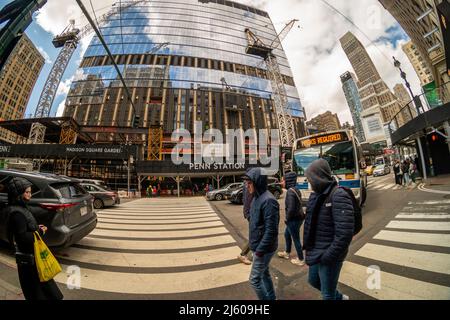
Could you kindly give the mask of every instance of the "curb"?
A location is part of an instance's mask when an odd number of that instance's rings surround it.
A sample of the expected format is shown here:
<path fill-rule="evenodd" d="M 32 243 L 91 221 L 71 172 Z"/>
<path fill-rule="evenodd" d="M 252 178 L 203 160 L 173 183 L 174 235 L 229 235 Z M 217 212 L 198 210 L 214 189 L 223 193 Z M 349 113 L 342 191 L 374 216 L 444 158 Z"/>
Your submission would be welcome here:
<path fill-rule="evenodd" d="M 421 191 L 431 193 L 439 194 L 450 195 L 450 191 L 445 191 L 430 189 L 425 188 L 426 183 L 423 183 L 419 185 L 418 189 Z"/>

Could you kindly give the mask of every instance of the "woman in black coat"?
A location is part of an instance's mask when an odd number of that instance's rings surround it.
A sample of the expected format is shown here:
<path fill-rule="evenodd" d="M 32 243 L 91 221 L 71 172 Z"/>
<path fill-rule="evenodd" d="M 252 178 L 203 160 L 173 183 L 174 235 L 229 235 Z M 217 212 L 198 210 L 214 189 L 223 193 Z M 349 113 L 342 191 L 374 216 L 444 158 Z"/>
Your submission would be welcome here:
<path fill-rule="evenodd" d="M 19 177 L 15 177 L 9 181 L 8 186 L 9 201 L 10 207 L 8 208 L 9 220 L 9 229 L 16 246 L 16 260 L 20 284 L 26 300 L 63 300 L 63 296 L 53 279 L 47 282 L 40 282 L 34 258 L 34 232 L 38 231 L 42 237 L 47 229 L 44 225 L 39 225 L 27 206 L 27 202 L 31 199 L 31 183 L 27 180 Z"/>

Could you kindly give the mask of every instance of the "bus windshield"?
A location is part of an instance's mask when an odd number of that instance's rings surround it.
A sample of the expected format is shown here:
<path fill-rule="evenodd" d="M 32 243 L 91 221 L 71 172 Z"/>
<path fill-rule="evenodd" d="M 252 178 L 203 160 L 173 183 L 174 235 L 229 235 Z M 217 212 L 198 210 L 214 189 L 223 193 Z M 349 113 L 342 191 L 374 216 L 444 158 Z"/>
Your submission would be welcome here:
<path fill-rule="evenodd" d="M 318 146 L 296 150 L 294 153 L 293 169 L 300 176 L 304 176 L 306 170 L 312 162 L 320 158 L 327 160 L 332 170 L 332 173 L 337 175 L 344 174 L 353 174 L 357 172 L 356 162 L 354 156 L 354 150 L 353 143 L 350 141 L 338 143 Z"/>

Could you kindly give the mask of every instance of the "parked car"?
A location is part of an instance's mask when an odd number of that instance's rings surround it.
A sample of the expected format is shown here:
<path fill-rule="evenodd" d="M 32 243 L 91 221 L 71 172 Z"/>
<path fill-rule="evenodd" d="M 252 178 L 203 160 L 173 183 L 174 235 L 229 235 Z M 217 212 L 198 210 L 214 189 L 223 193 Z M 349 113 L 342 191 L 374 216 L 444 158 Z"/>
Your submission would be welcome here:
<path fill-rule="evenodd" d="M 268 189 L 274 196 L 277 200 L 280 198 L 283 193 L 283 190 L 281 185 L 278 181 L 278 179 L 269 177 L 268 180 Z M 228 199 L 231 203 L 238 204 L 243 204 L 243 187 L 240 188 L 232 192 Z"/>
<path fill-rule="evenodd" d="M 373 176 L 375 177 L 378 176 L 383 176 L 389 174 L 391 171 L 389 166 L 381 164 L 376 166 L 373 172 Z"/>
<path fill-rule="evenodd" d="M 95 209 L 101 209 L 107 207 L 113 206 L 120 203 L 120 198 L 117 192 L 112 191 L 104 189 L 96 185 L 87 183 L 81 183 L 81 186 L 87 190 L 93 197 L 94 195 L 94 200 L 93 205 Z"/>
<path fill-rule="evenodd" d="M 97 216 L 93 207 L 94 198 L 73 178 L 51 174 L 41 174 L 37 172 L 27 172 L 12 170 L 0 170 L 0 240 L 8 241 L 10 232 L 7 225 L 7 219 L 8 195 L 7 184 L 10 179 L 14 177 L 20 177 L 28 180 L 32 185 L 32 198 L 29 203 L 29 208 L 39 224 L 43 224 L 47 226 L 48 230 L 45 236 L 46 243 L 52 247 L 67 247 L 79 241 L 90 233 L 97 226 Z"/>
<path fill-rule="evenodd" d="M 239 183 L 231 183 L 220 189 L 207 192 L 206 196 L 207 200 L 213 200 L 220 201 L 225 199 L 230 196 L 232 192 L 238 189 L 243 187 L 243 183 Z"/>
<path fill-rule="evenodd" d="M 92 184 L 98 186 L 103 189 L 107 190 L 111 190 L 112 189 L 108 187 L 104 181 L 95 179 L 78 179 L 80 183 Z"/>

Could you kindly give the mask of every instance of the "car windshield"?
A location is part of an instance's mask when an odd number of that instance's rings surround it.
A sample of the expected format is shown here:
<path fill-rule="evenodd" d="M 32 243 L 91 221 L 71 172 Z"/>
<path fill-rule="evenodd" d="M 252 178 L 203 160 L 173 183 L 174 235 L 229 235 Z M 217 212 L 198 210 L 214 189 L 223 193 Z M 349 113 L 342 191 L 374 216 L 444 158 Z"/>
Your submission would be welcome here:
<path fill-rule="evenodd" d="M 354 156 L 354 149 L 351 141 L 314 147 L 297 150 L 294 154 L 294 171 L 296 171 L 299 176 L 304 176 L 305 172 L 312 162 L 320 158 L 327 160 L 330 165 L 333 174 L 349 174 L 356 173 L 356 168 Z"/>
<path fill-rule="evenodd" d="M 383 165 L 377 165 L 375 169 L 378 170 L 384 170 L 385 166 Z"/>

